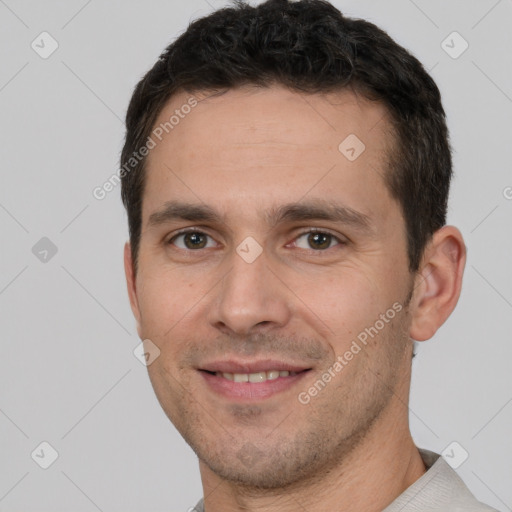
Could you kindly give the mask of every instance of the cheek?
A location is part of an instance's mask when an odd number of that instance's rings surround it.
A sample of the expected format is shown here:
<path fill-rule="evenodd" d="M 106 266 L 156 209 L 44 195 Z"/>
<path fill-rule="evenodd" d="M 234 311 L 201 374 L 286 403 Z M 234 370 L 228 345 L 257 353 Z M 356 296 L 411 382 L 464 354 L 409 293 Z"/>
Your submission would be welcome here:
<path fill-rule="evenodd" d="M 324 277 L 317 275 L 315 279 L 306 281 L 302 277 L 302 284 L 296 291 L 304 305 L 303 314 L 311 317 L 311 310 L 316 316 L 315 322 L 319 329 L 326 333 L 326 338 L 336 354 L 341 354 L 346 351 L 357 336 L 377 323 L 381 324 L 381 315 L 385 314 L 394 304 L 402 299 L 401 277 L 392 271 L 392 267 L 385 269 L 375 268 L 375 262 L 366 266 L 359 265 L 348 265 Z"/>
<path fill-rule="evenodd" d="M 359 320 L 368 316 L 378 309 L 380 296 L 379 288 L 373 276 L 367 274 L 360 269 L 352 268 L 346 268 L 338 272 L 336 277 L 330 278 L 322 290 L 317 296 L 317 302 L 321 307 L 325 309 L 325 314 L 329 316 L 334 323 L 347 323 L 357 324 Z"/>
<path fill-rule="evenodd" d="M 141 285 L 138 289 L 138 296 L 141 315 L 141 328 L 144 336 L 150 338 L 164 338 L 172 335 L 172 330 L 179 330 L 180 323 L 186 320 L 187 315 L 198 301 L 201 293 L 198 285 L 183 278 L 178 271 L 166 271 L 161 269 L 153 274 L 146 272 L 141 278 Z"/>
<path fill-rule="evenodd" d="M 303 276 L 294 281 L 294 291 L 300 299 L 297 304 L 304 318 L 310 318 L 317 326 L 317 332 L 325 332 L 328 339 L 336 352 L 343 349 L 345 344 L 350 344 L 352 337 L 365 328 L 369 322 L 377 318 L 382 308 L 383 297 L 375 285 L 375 280 L 369 277 L 360 269 L 348 267 L 343 268 L 305 280 Z"/>

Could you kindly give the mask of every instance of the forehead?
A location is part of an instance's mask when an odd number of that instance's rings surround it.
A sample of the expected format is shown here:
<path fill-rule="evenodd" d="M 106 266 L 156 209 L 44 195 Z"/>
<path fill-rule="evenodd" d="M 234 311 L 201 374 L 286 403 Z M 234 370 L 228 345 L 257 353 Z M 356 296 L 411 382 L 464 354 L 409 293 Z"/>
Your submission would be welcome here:
<path fill-rule="evenodd" d="M 143 204 L 143 223 L 148 220 L 149 215 L 167 201 L 178 197 L 205 203 L 221 210 L 231 205 L 272 203 L 274 207 L 283 202 L 293 202 L 306 194 L 331 199 L 341 196 L 345 204 L 366 208 L 368 214 L 385 208 L 390 199 L 383 178 L 387 168 L 388 155 L 392 148 L 393 138 L 386 108 L 380 103 L 370 101 L 349 89 L 329 94 L 302 94 L 278 86 L 263 88 L 247 87 L 231 90 L 219 95 L 181 92 L 172 98 L 161 112 L 153 128 L 152 137 L 156 144 L 148 156 L 145 194 Z"/>
<path fill-rule="evenodd" d="M 311 149 L 329 146 L 333 149 L 337 149 L 338 144 L 349 132 L 358 134 L 360 138 L 377 149 L 392 139 L 388 111 L 382 103 L 369 100 L 350 88 L 333 93 L 313 94 L 300 93 L 281 86 L 266 87 L 246 86 L 216 94 L 204 92 L 189 93 L 181 92 L 172 97 L 159 114 L 154 129 L 160 130 L 165 143 L 175 144 L 184 150 L 191 149 L 194 144 L 190 137 L 191 132 L 202 141 L 216 142 L 219 149 L 225 144 L 263 144 L 267 142 Z M 164 145 L 160 144 L 150 155 L 149 160 L 160 154 Z M 187 107 L 194 99 L 198 105 L 192 108 Z"/>

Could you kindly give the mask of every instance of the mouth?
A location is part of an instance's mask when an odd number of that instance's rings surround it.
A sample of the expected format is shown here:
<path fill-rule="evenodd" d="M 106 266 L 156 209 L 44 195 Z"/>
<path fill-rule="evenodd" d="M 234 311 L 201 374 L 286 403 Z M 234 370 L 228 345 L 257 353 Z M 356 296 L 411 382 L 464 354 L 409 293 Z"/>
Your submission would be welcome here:
<path fill-rule="evenodd" d="M 254 383 L 259 383 L 286 377 L 297 375 L 299 372 L 292 372 L 284 370 L 269 370 L 267 371 L 252 373 L 236 373 L 220 372 L 210 373 L 218 377 L 222 377 L 228 380 L 239 383 L 247 382 Z"/>
<path fill-rule="evenodd" d="M 307 368 L 282 362 L 272 361 L 263 361 L 247 363 L 240 363 L 229 361 L 223 361 L 210 364 L 198 369 L 204 380 L 211 391 L 228 399 L 247 400 L 251 401 L 265 399 L 292 388 L 310 372 L 312 368 Z"/>

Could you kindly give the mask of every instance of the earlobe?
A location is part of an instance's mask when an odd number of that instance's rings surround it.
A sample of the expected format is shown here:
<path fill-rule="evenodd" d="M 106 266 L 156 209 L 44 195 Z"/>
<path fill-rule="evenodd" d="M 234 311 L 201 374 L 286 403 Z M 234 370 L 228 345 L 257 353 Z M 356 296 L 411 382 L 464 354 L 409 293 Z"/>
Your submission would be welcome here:
<path fill-rule="evenodd" d="M 423 341 L 431 338 L 453 311 L 458 301 L 462 285 L 462 280 L 466 259 L 466 249 L 462 235 L 458 229 L 453 226 L 444 226 L 434 233 L 431 241 L 425 251 L 423 261 L 415 283 L 414 304 L 410 332 L 410 337 L 417 341 Z"/>
<path fill-rule="evenodd" d="M 140 338 L 141 325 L 140 324 L 140 312 L 137 295 L 136 284 L 136 279 L 130 243 L 126 242 L 124 249 L 124 264 L 127 287 L 128 294 L 132 311 L 137 323 L 137 329 Z"/>

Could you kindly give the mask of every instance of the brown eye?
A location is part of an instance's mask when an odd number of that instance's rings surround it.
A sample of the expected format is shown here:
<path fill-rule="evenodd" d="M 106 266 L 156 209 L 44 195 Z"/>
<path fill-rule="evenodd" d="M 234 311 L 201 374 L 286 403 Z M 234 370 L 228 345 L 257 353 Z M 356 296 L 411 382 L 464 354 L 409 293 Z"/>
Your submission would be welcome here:
<path fill-rule="evenodd" d="M 180 249 L 189 250 L 203 249 L 207 247 L 208 239 L 209 235 L 206 234 L 199 231 L 186 231 L 178 234 L 171 238 L 168 243 L 175 245 Z M 178 239 L 182 239 L 182 244 L 175 243 Z"/>
<path fill-rule="evenodd" d="M 330 247 L 330 243 L 333 237 L 331 235 L 323 233 L 310 233 L 308 237 L 308 242 L 310 246 L 316 249 L 325 249 Z"/>
<path fill-rule="evenodd" d="M 330 248 L 334 245 L 338 245 L 343 243 L 339 239 L 330 233 L 316 230 L 311 231 L 311 230 L 298 236 L 296 240 L 305 239 L 306 243 L 301 245 L 298 241 L 294 244 L 300 248 L 311 250 L 322 251 Z"/>

